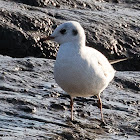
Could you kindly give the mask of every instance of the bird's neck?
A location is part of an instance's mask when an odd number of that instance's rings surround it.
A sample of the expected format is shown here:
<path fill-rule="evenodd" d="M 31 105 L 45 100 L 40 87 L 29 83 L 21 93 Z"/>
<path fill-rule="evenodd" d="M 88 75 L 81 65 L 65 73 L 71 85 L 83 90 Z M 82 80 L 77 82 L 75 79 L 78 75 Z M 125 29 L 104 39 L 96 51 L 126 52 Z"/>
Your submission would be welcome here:
<path fill-rule="evenodd" d="M 85 47 L 85 41 L 71 41 L 69 42 L 63 43 L 63 45 L 71 46 L 77 48 L 75 49 L 79 49 Z M 62 44 L 61 43 L 61 45 L 62 45 Z"/>
<path fill-rule="evenodd" d="M 79 41 L 78 43 L 80 47 L 85 47 L 85 40 L 81 40 L 83 41 Z"/>

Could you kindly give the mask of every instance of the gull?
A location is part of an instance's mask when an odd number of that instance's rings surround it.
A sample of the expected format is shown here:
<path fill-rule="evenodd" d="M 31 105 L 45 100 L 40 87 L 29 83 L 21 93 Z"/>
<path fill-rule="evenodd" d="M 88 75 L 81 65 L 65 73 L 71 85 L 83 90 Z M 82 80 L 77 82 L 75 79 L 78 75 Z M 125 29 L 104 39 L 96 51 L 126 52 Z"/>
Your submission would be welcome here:
<path fill-rule="evenodd" d="M 54 77 L 56 82 L 63 90 L 69 94 L 71 98 L 70 102 L 71 108 L 71 120 L 73 120 L 73 98 L 78 97 L 88 97 L 96 95 L 98 98 L 98 104 L 100 109 L 102 122 L 104 122 L 104 120 L 102 110 L 102 102 L 100 96 L 100 95 L 103 91 L 108 85 L 110 81 L 114 78 L 115 71 L 111 64 L 109 62 L 107 58 L 100 52 L 93 48 L 86 46 L 86 39 L 84 30 L 80 24 L 81 23 L 79 23 L 75 21 L 68 21 L 64 23 L 59 25 L 50 36 L 41 39 L 41 41 L 50 40 L 56 41 L 56 42 L 60 44 L 60 47 L 58 52 L 57 55 L 54 68 Z"/>

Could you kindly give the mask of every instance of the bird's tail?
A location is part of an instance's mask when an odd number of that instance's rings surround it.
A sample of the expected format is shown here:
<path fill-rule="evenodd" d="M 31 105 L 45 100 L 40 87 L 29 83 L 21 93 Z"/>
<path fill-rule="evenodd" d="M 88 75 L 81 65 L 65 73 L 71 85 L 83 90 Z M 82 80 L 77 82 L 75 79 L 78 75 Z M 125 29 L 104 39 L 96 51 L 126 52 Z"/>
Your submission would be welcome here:
<path fill-rule="evenodd" d="M 109 60 L 109 63 L 112 64 L 118 63 L 124 61 L 128 60 L 129 59 L 133 59 L 131 58 L 125 58 L 123 59 L 111 60 Z"/>

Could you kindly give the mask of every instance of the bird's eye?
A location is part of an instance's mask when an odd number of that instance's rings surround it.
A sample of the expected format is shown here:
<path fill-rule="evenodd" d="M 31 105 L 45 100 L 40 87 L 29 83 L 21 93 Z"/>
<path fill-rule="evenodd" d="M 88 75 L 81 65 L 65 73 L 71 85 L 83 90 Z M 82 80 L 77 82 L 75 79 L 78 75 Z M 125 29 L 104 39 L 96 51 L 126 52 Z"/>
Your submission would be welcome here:
<path fill-rule="evenodd" d="M 75 37 L 78 33 L 78 31 L 74 29 L 73 28 L 72 33 Z"/>
<path fill-rule="evenodd" d="M 66 29 L 62 29 L 61 28 L 60 33 L 64 35 L 65 33 L 66 35 Z"/>

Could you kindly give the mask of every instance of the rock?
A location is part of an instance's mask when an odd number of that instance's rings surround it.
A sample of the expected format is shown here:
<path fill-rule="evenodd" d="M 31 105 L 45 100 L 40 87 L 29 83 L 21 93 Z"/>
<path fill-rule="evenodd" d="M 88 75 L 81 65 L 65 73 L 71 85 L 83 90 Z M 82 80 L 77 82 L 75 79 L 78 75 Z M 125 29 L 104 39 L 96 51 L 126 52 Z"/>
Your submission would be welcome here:
<path fill-rule="evenodd" d="M 104 138 L 113 140 L 118 139 L 126 139 L 126 135 L 130 139 L 138 140 L 140 135 L 140 128 L 139 126 L 140 122 L 139 118 L 140 106 L 140 95 L 139 97 L 140 89 L 140 72 L 129 71 L 121 72 L 117 72 L 114 79 L 101 95 L 103 103 L 103 112 L 106 125 L 101 127 L 100 115 L 100 111 L 97 105 L 97 98 L 96 96 L 85 98 L 78 97 L 74 99 L 74 120 L 72 123 L 70 120 L 70 99 L 68 95 L 62 91 L 54 81 L 53 72 L 54 60 L 48 59 L 28 57 L 29 58 L 13 58 L 6 56 L 0 55 L 0 123 L 0 139 L 16 139 L 20 140 L 31 139 L 36 139 L 40 140 L 44 139 L 61 139 L 59 140 L 67 139 L 80 140 L 104 139 Z M 21 69 L 15 70 L 18 66 Z"/>
<path fill-rule="evenodd" d="M 79 139 L 83 140 L 104 139 L 131 139 L 138 140 L 140 136 L 140 122 L 139 118 L 140 114 L 140 99 L 139 95 L 140 91 L 140 72 L 135 70 L 140 70 L 140 32 L 140 20 L 139 16 L 140 4 L 139 0 L 130 0 L 129 2 L 126 0 L 97 0 L 93 1 L 77 0 L 23 0 L 0 0 L 0 55 L 0 82 L 0 139 L 36 139 L 40 140 L 45 139 L 71 139 L 75 140 Z M 55 83 L 53 75 L 53 67 L 55 58 L 58 50 L 58 44 L 51 42 L 39 42 L 40 38 L 50 35 L 57 25 L 68 20 L 75 20 L 81 23 L 85 30 L 87 38 L 87 45 L 95 48 L 102 52 L 107 58 L 112 60 L 126 57 L 130 59 L 120 63 L 112 65 L 118 70 L 134 70 L 131 71 L 117 72 L 114 79 L 101 96 L 103 103 L 103 112 L 106 124 L 106 126 L 101 126 L 100 115 L 100 111 L 97 106 L 97 97 L 83 98 L 75 98 L 74 103 L 74 111 L 75 121 L 71 122 L 70 119 L 70 100 L 68 95 Z"/>
<path fill-rule="evenodd" d="M 17 108 L 18 109 L 25 112 L 30 113 L 35 113 L 36 112 L 36 108 L 28 105 L 21 105 L 17 106 Z"/>
<path fill-rule="evenodd" d="M 49 0 L 29 0 L 31 1 L 25 0 L 13 0 L 13 1 L 25 4 L 33 6 L 47 6 L 47 5 L 49 2 Z"/>
<path fill-rule="evenodd" d="M 0 43 L 0 52 L 1 54 L 10 56 L 15 57 L 24 57 L 29 56 L 40 57 L 55 58 L 56 52 L 56 48 L 50 47 L 50 42 L 48 45 L 43 43 L 44 44 L 40 44 L 36 42 L 38 41 L 42 31 L 44 30 L 46 35 L 47 35 L 47 31 L 49 34 L 49 29 L 48 29 L 51 24 L 53 24 L 48 18 L 44 19 L 45 15 L 42 15 L 42 19 L 39 19 L 37 13 L 33 14 L 34 12 L 29 14 L 27 9 L 32 7 L 27 7 L 26 5 L 18 4 L 19 3 L 10 2 L 0 1 L 0 8 L 1 6 L 0 13 L 0 34 L 1 38 Z M 10 7 L 12 3 L 13 7 Z"/>
<path fill-rule="evenodd" d="M 50 108 L 58 110 L 66 110 L 66 109 L 63 105 L 59 104 L 52 103 L 50 106 Z"/>
<path fill-rule="evenodd" d="M 107 58 L 113 60 L 127 57 L 128 58 L 132 57 L 133 59 L 116 64 L 113 66 L 118 70 L 140 70 L 140 56 L 139 58 L 140 50 L 140 37 L 139 29 L 140 31 L 139 9 L 140 1 L 130 1 L 128 4 L 126 0 L 113 0 L 111 1 L 103 0 L 107 2 L 99 1 L 78 1 L 80 0 L 72 1 L 74 0 L 68 1 L 64 0 L 60 1 L 53 0 L 49 1 L 35 0 L 27 1 L 20 0 L 6 1 L 0 0 L 0 38 L 1 36 L 0 45 L 0 54 L 6 55 L 14 57 L 26 57 L 31 56 L 38 57 L 42 57 L 55 59 L 58 48 L 58 44 L 51 42 L 45 42 L 41 43 L 37 41 L 42 37 L 49 35 L 54 29 L 57 25 L 65 21 L 71 20 L 75 20 L 81 23 L 85 30 L 87 38 L 87 45 L 95 48 L 102 52 Z"/>

